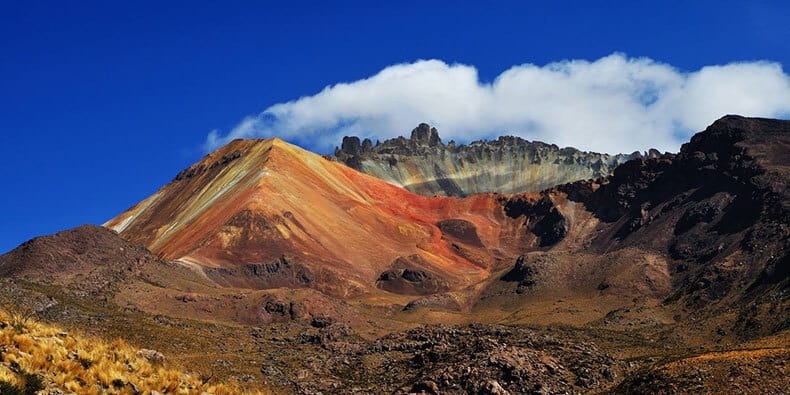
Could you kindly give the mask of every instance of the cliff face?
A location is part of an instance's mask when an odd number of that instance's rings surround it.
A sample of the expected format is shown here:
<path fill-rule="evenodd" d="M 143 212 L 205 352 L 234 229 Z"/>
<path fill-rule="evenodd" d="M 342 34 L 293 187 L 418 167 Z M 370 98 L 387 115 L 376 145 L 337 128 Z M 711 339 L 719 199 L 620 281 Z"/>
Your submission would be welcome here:
<path fill-rule="evenodd" d="M 580 151 L 573 148 L 564 148 L 539 142 L 531 142 L 518 137 L 506 136 L 493 141 L 479 141 L 466 145 L 457 145 L 452 141 L 447 144 L 442 142 L 436 129 L 423 123 L 413 130 L 409 139 L 401 137 L 374 144 L 368 139 L 362 141 L 357 137 L 344 137 L 341 147 L 335 149 L 335 155 L 339 161 L 355 169 L 422 195 L 463 196 L 481 192 L 515 193 L 540 191 L 556 185 L 579 180 L 608 176 L 616 166 L 631 159 L 644 156 L 640 153 L 612 155 Z M 652 150 L 645 156 L 655 157 L 659 155 L 658 151 Z"/>

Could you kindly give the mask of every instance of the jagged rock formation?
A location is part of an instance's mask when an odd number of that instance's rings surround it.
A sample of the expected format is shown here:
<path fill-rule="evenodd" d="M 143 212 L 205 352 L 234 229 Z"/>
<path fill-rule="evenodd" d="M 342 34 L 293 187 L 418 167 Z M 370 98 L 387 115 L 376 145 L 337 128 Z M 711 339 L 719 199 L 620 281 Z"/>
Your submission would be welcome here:
<path fill-rule="evenodd" d="M 574 148 L 562 148 L 540 142 L 531 142 L 518 137 L 506 136 L 493 141 L 477 141 L 467 145 L 457 145 L 454 141 L 444 144 L 440 138 L 437 130 L 424 123 L 413 130 L 409 139 L 401 137 L 374 144 L 368 138 L 362 141 L 357 137 L 344 137 L 341 147 L 335 149 L 335 155 L 338 160 L 355 169 L 425 196 L 464 196 L 481 192 L 515 193 L 520 192 L 536 192 L 556 185 L 574 181 L 608 176 L 617 165 L 634 158 L 659 156 L 658 151 L 652 150 L 644 154 L 639 153 L 611 155 L 580 151 Z"/>

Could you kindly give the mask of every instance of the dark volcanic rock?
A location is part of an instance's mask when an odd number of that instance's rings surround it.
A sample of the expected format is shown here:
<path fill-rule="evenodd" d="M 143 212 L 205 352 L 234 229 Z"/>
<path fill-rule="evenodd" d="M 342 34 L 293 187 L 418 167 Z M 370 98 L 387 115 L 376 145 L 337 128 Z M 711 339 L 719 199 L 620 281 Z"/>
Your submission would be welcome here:
<path fill-rule="evenodd" d="M 457 240 L 470 245 L 478 247 L 483 247 L 483 244 L 478 235 L 477 230 L 471 222 L 460 219 L 449 219 L 438 222 L 436 225 L 443 233 L 451 236 Z"/>
<path fill-rule="evenodd" d="M 529 231 L 538 238 L 540 247 L 549 247 L 561 241 L 568 234 L 568 223 L 547 193 L 542 193 L 540 198 L 536 200 L 531 196 L 522 194 L 511 196 L 505 196 L 500 199 L 500 203 L 503 205 L 506 215 L 512 218 L 524 218 Z"/>
<path fill-rule="evenodd" d="M 394 293 L 416 295 L 426 295 L 445 291 L 449 289 L 448 283 L 436 274 L 420 269 L 420 267 L 425 267 L 426 263 L 419 255 L 413 255 L 408 257 L 398 257 L 393 264 L 392 269 L 381 273 L 376 283 L 378 288 Z"/>
<path fill-rule="evenodd" d="M 672 258 L 674 293 L 667 301 L 682 301 L 686 306 L 709 315 L 737 308 L 761 311 L 759 321 L 771 323 L 758 330 L 742 328 L 738 333 L 750 336 L 769 333 L 790 313 L 788 306 L 788 268 L 790 261 L 790 197 L 787 184 L 790 174 L 790 121 L 726 116 L 691 138 L 676 156 L 632 160 L 618 167 L 612 176 L 601 181 L 595 189 L 588 181 L 557 187 L 572 199 L 583 202 L 598 218 L 608 223 L 604 232 L 591 242 L 592 249 L 600 252 L 632 246 L 662 252 Z"/>
<path fill-rule="evenodd" d="M 236 267 L 224 268 L 205 268 L 204 271 L 208 277 L 220 284 L 225 284 L 249 288 L 264 289 L 283 287 L 304 287 L 310 285 L 312 281 L 312 274 L 303 266 L 295 263 L 284 256 L 270 263 L 251 263 Z"/>
<path fill-rule="evenodd" d="M 528 256 L 520 256 L 517 260 L 513 269 L 512 269 L 501 278 L 502 281 L 513 282 L 518 282 L 519 285 L 516 291 L 518 293 L 523 293 L 527 289 L 535 284 L 535 278 L 536 272 L 534 268 L 529 265 Z"/>
<path fill-rule="evenodd" d="M 523 328 L 495 325 L 476 325 L 467 326 L 427 326 L 392 334 L 370 342 L 353 346 L 335 347 L 331 341 L 326 346 L 337 351 L 322 366 L 326 374 L 340 374 L 345 380 L 331 392 L 348 392 L 352 387 L 361 392 L 382 393 L 432 393 L 515 394 L 528 392 L 559 393 L 599 392 L 616 385 L 616 378 L 624 375 L 625 364 L 602 352 L 593 344 L 569 341 L 546 333 Z M 318 380 L 300 382 L 303 392 L 327 391 Z"/>

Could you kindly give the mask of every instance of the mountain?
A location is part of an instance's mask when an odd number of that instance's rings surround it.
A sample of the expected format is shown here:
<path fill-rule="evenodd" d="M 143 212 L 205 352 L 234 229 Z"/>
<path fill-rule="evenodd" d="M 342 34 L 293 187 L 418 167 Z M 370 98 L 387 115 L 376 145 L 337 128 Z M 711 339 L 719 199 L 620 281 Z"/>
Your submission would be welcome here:
<path fill-rule="evenodd" d="M 628 160 L 645 156 L 655 157 L 660 155 L 654 149 L 644 154 L 639 153 L 611 155 L 580 151 L 574 148 L 562 148 L 540 142 L 531 142 L 518 137 L 506 136 L 493 141 L 477 141 L 467 145 L 457 145 L 454 141 L 444 144 L 440 138 L 437 130 L 423 123 L 413 130 L 409 139 L 401 137 L 374 144 L 368 138 L 361 142 L 358 137 L 344 137 L 341 147 L 335 148 L 335 156 L 341 162 L 355 169 L 424 196 L 464 196 L 484 192 L 512 193 L 525 192 L 536 192 L 561 184 L 574 181 L 608 176 L 616 166 Z"/>
<path fill-rule="evenodd" d="M 499 197 L 492 194 L 477 195 L 464 199 L 445 197 L 429 198 L 417 195 L 277 139 L 263 140 L 236 140 L 178 174 L 173 181 L 145 200 L 105 224 L 126 239 L 144 245 L 161 257 L 195 267 L 217 284 L 260 289 L 283 287 L 311 287 L 333 296 L 350 297 L 382 288 L 397 292 L 418 294 L 461 289 L 487 278 L 492 271 L 510 262 L 530 245 L 523 224 L 505 215 Z"/>
<path fill-rule="evenodd" d="M 541 276 L 533 273 L 543 270 L 556 272 L 570 265 L 577 275 L 582 272 L 588 288 L 596 285 L 601 294 L 622 291 L 623 271 L 609 271 L 608 267 L 617 262 L 630 262 L 631 271 L 640 266 L 650 292 L 663 299 L 662 303 L 675 309 L 673 320 L 681 324 L 698 325 L 700 320 L 713 320 L 721 333 L 732 333 L 748 338 L 779 332 L 790 327 L 790 304 L 788 298 L 790 279 L 790 196 L 787 189 L 790 169 L 790 121 L 726 116 L 691 138 L 677 155 L 632 160 L 616 168 L 612 176 L 600 181 L 583 181 L 558 186 L 544 192 L 556 202 L 560 196 L 578 208 L 575 213 L 562 212 L 570 227 L 567 236 L 552 251 L 524 256 L 505 280 L 518 279 L 532 283 L 533 292 L 541 292 Z M 587 231 L 574 231 L 574 224 L 586 216 L 594 217 L 598 223 Z M 584 268 L 584 257 L 599 256 L 591 268 Z M 569 248 L 557 248 L 575 240 L 581 243 Z"/>
<path fill-rule="evenodd" d="M 562 295 L 572 304 L 586 304 L 592 294 L 607 301 L 614 312 L 635 297 L 668 304 L 663 314 L 678 309 L 667 322 L 677 322 L 680 317 L 717 317 L 726 312 L 739 315 L 725 324 L 741 336 L 768 335 L 786 327 L 786 300 L 759 305 L 787 288 L 787 121 L 726 116 L 692 138 L 679 153 L 638 157 L 618 166 L 610 177 L 562 184 L 538 193 L 476 194 L 464 198 L 420 196 L 279 140 L 236 140 L 178 174 L 173 181 L 147 199 L 105 224 L 132 242 L 143 244 L 158 256 L 193 269 L 216 286 L 248 289 L 311 288 L 336 299 L 364 299 L 369 305 L 404 303 L 407 309 L 438 308 L 461 311 L 495 309 L 505 313 L 549 303 L 550 295 Z M 442 146 L 436 131 L 422 126 L 414 131 L 410 144 L 426 151 Z M 516 150 L 518 139 L 499 139 L 500 147 Z M 486 144 L 458 152 L 485 152 Z M 743 304 L 762 307 L 748 311 L 733 307 Z M 380 149 L 393 146 L 390 142 L 379 145 Z M 750 321 L 763 322 L 757 329 Z"/>
<path fill-rule="evenodd" d="M 419 195 L 278 139 L 234 141 L 186 169 L 156 193 L 100 227 L 86 226 L 29 241 L 0 258 L 0 300 L 31 306 L 41 317 L 106 337 L 123 336 L 136 346 L 156 349 L 192 369 L 275 389 L 277 393 L 417 392 L 434 393 L 612 392 L 621 393 L 673 391 L 730 392 L 741 387 L 779 393 L 790 384 L 782 372 L 790 350 L 790 273 L 790 199 L 787 183 L 790 172 L 790 121 L 726 116 L 696 135 L 675 154 L 645 154 L 616 166 L 609 176 L 559 184 L 538 192 L 480 193 L 463 197 Z M 439 149 L 438 134 L 424 128 L 412 137 L 422 149 Z"/>

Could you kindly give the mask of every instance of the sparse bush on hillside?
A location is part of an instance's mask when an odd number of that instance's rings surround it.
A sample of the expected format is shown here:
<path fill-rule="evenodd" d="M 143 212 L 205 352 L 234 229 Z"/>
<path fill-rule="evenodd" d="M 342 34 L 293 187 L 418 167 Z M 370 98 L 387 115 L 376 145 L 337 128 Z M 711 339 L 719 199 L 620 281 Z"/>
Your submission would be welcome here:
<path fill-rule="evenodd" d="M 22 391 L 16 386 L 12 384 L 9 382 L 4 381 L 0 381 L 0 394 L 5 395 L 23 395 Z"/>
<path fill-rule="evenodd" d="M 7 322 L 0 322 L 0 329 L 4 328 L 4 325 L 9 325 L 18 332 L 21 332 L 32 322 L 36 312 L 28 307 L 20 307 L 9 305 L 3 305 L 0 311 L 4 316 L 8 317 Z"/>
<path fill-rule="evenodd" d="M 154 363 L 139 355 L 137 350 L 120 340 L 109 343 L 93 338 L 89 338 L 66 332 L 52 325 L 35 321 L 31 312 L 21 312 L 7 307 L 0 310 L 0 394 L 21 395 L 35 394 L 38 390 L 57 389 L 70 393 L 91 394 L 105 394 L 148 393 L 155 391 L 166 394 L 186 394 L 206 392 L 212 394 L 236 394 L 245 392 L 238 387 L 222 384 L 209 384 L 197 375 L 190 375 L 166 367 L 161 363 Z"/>

